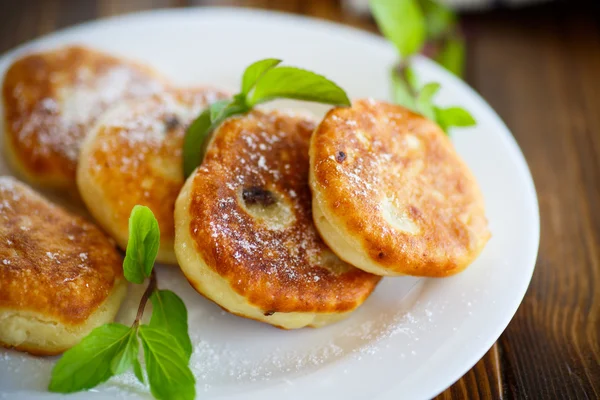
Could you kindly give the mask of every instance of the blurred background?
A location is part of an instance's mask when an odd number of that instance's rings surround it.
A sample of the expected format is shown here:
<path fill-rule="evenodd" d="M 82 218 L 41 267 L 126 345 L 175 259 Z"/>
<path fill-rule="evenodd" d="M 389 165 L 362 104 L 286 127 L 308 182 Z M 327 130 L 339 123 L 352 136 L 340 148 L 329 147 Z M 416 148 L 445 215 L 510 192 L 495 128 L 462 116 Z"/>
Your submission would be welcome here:
<path fill-rule="evenodd" d="M 467 47 L 464 79 L 484 97 L 505 121 L 523 150 L 532 172 L 539 198 L 542 226 L 540 252 L 532 283 L 522 305 L 508 328 L 491 350 L 468 374 L 439 397 L 443 399 L 600 399 L 600 207 L 600 0 L 445 0 L 458 12 Z M 373 32 L 378 32 L 364 0 L 35 0 L 0 0 L 0 54 L 39 36 L 79 23 L 116 15 L 166 7 L 209 6 L 251 7 L 295 13 L 342 23 Z"/>

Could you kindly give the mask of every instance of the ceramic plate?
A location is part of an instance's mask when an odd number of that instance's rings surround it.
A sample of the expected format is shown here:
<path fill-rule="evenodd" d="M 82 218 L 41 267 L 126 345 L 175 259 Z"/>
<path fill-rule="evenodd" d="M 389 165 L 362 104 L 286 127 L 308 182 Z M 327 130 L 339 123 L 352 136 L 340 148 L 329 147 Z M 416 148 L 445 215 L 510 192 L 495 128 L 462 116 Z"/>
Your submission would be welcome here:
<path fill-rule="evenodd" d="M 538 207 L 532 179 L 517 144 L 499 117 L 471 88 L 429 60 L 417 58 L 416 69 L 423 80 L 440 82 L 443 88 L 437 100 L 444 105 L 460 105 L 470 110 L 479 122 L 475 128 L 457 130 L 451 135 L 457 149 L 475 174 L 485 197 L 492 238 L 476 262 L 462 274 L 444 279 L 386 278 L 361 308 L 347 320 L 325 328 L 286 331 L 231 315 L 195 293 L 175 268 L 159 267 L 159 282 L 163 288 L 172 288 L 184 298 L 189 311 L 190 332 L 195 349 L 190 363 L 197 380 L 198 398 L 257 399 L 358 398 L 381 399 L 426 399 L 437 395 L 467 372 L 496 341 L 516 311 L 524 295 L 533 272 L 539 241 Z M 256 60 L 272 56 L 283 59 L 286 64 L 303 67 L 323 73 L 346 89 L 351 97 L 372 97 L 386 100 L 389 96 L 388 71 L 397 58 L 393 47 L 378 36 L 332 23 L 282 14 L 234 9 L 182 9 L 149 12 L 94 22 L 56 33 L 16 49 L 0 59 L 0 73 L 4 73 L 12 58 L 25 51 L 77 42 L 148 63 L 181 85 L 208 84 L 235 90 L 244 67 Z M 0 349 L 0 393 L 6 398 L 56 398 L 45 391 L 54 358 L 38 358 Z M 130 373 L 113 379 L 92 392 L 76 394 L 69 399 L 148 398 L 147 392 Z M 131 293 L 118 318 L 128 322 L 139 293 Z M 284 104 L 322 113 L 326 108 L 297 103 Z M 0 174 L 10 173 L 2 158 Z"/>

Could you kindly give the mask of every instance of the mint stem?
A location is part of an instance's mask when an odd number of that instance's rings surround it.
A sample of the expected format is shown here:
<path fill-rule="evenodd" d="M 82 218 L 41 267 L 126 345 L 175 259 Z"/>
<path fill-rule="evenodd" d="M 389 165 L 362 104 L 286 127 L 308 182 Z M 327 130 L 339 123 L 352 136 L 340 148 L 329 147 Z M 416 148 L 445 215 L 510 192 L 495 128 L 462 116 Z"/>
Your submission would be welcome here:
<path fill-rule="evenodd" d="M 140 303 L 135 320 L 132 326 L 138 327 L 144 312 L 146 304 L 152 294 L 157 288 L 157 282 L 156 277 L 155 270 L 153 269 L 150 276 L 150 281 L 146 289 L 141 298 Z"/>

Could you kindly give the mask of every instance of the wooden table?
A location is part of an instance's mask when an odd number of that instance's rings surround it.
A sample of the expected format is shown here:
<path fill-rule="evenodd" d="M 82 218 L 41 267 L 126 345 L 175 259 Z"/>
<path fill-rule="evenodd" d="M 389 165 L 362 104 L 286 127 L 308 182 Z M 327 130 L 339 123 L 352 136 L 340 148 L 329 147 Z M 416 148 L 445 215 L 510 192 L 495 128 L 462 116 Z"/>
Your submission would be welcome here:
<path fill-rule="evenodd" d="M 587 2 L 567 2 L 515 11 L 500 10 L 489 13 L 463 15 L 463 21 L 468 34 L 469 51 L 466 80 L 488 101 L 509 126 L 524 152 L 533 174 L 539 198 L 542 227 L 541 247 L 533 280 L 521 307 L 505 332 L 484 358 L 460 380 L 438 397 L 442 399 L 497 399 L 502 398 L 535 399 L 600 399 L 600 20 L 600 1 Z M 371 20 L 345 14 L 336 0 L 243 0 L 221 1 L 151 0 L 108 1 L 82 0 L 0 0 L 0 53 L 41 35 L 77 23 L 103 17 L 159 7 L 194 5 L 224 5 L 258 7 L 299 13 L 350 24 L 371 31 L 377 30 Z"/>

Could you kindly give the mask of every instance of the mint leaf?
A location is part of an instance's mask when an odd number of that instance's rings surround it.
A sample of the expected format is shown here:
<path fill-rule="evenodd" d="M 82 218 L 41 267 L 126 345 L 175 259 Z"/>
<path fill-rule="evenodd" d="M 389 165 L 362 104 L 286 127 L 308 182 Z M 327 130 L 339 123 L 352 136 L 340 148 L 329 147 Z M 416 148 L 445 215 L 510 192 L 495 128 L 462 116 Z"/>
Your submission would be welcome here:
<path fill-rule="evenodd" d="M 472 115 L 468 111 L 464 109 L 459 107 L 455 107 L 443 108 L 435 107 L 435 120 L 447 134 L 450 127 L 468 127 L 476 125 L 476 121 Z"/>
<path fill-rule="evenodd" d="M 255 105 L 278 98 L 292 99 L 316 102 L 327 104 L 349 106 L 351 103 L 343 89 L 333 82 L 323 76 L 307 70 L 293 67 L 277 67 L 266 72 L 256 84 L 251 98 L 248 102 L 251 107 Z"/>
<path fill-rule="evenodd" d="M 434 106 L 432 100 L 434 96 L 439 90 L 441 86 L 437 83 L 428 83 L 421 89 L 418 95 L 416 102 L 417 111 L 429 119 L 434 121 L 436 117 Z"/>
<path fill-rule="evenodd" d="M 158 251 L 160 240 L 160 233 L 158 223 L 151 210 L 146 206 L 135 205 L 131 212 L 129 220 L 129 238 L 126 251 L 126 256 L 123 263 L 124 275 L 129 282 L 139 284 L 143 283 L 144 279 L 150 276 Z"/>
<path fill-rule="evenodd" d="M 418 79 L 416 73 L 412 67 L 408 66 L 406 66 L 403 70 L 406 81 L 410 86 L 415 93 L 419 90 L 419 86 Z"/>
<path fill-rule="evenodd" d="M 210 118 L 211 122 L 217 120 L 222 112 L 231 105 L 232 101 L 233 100 L 221 100 L 214 103 L 209 106 L 210 114 Z"/>
<path fill-rule="evenodd" d="M 224 100 L 215 103 L 203 111 L 190 125 L 187 130 L 184 138 L 183 159 L 184 178 L 189 177 L 202 162 L 213 132 L 221 123 L 231 116 L 244 114 L 250 111 L 255 105 L 279 98 L 283 98 L 317 102 L 328 104 L 349 106 L 351 104 L 345 92 L 333 82 L 322 76 L 306 70 L 292 67 L 277 67 L 281 60 L 275 59 L 265 59 L 253 63 L 245 70 L 242 81 L 241 93 L 236 94 L 231 100 Z"/>
<path fill-rule="evenodd" d="M 454 35 L 445 40 L 443 46 L 435 59 L 436 61 L 458 77 L 462 77 L 464 72 L 465 56 L 466 50 L 464 40 L 459 36 Z"/>
<path fill-rule="evenodd" d="M 456 15 L 446 6 L 435 0 L 420 0 L 421 7 L 425 16 L 428 38 L 436 40 L 448 32 L 453 29 L 457 21 Z"/>
<path fill-rule="evenodd" d="M 137 361 L 139 347 L 139 343 L 137 337 L 137 329 L 131 327 L 127 340 L 123 344 L 111 362 L 111 370 L 114 375 L 118 375 L 126 371 L 134 365 L 134 361 Z"/>
<path fill-rule="evenodd" d="M 441 87 L 440 83 L 431 82 L 429 83 L 428 83 L 420 90 L 418 99 L 422 101 L 431 102 L 434 95 L 438 92 Z"/>
<path fill-rule="evenodd" d="M 395 103 L 403 106 L 411 110 L 416 111 L 416 104 L 411 91 L 408 84 L 402 79 L 394 69 L 391 74 L 392 90 L 392 96 Z"/>
<path fill-rule="evenodd" d="M 241 94 L 247 95 L 255 85 L 258 80 L 269 70 L 275 67 L 280 64 L 282 60 L 276 59 L 265 59 L 256 62 L 247 67 L 243 75 L 242 82 L 241 90 Z"/>
<path fill-rule="evenodd" d="M 419 52 L 424 45 L 426 34 L 426 28 L 425 19 L 421 10 L 416 0 L 371 0 L 370 5 L 373 15 L 381 31 L 396 47 L 402 57 L 409 57 Z"/>
<path fill-rule="evenodd" d="M 140 382 L 140 383 L 145 384 L 145 381 L 143 373 L 139 360 L 137 358 L 133 360 L 133 365 L 134 373 L 136 377 Z"/>
<path fill-rule="evenodd" d="M 176 340 L 172 335 L 165 331 L 148 326 L 144 325 L 139 327 L 139 335 L 143 346 L 148 380 L 151 392 L 156 399 L 164 400 L 193 400 L 195 397 L 195 379 L 188 365 L 188 359 Z"/>
<path fill-rule="evenodd" d="M 111 366 L 116 355 L 120 353 L 130 337 L 131 328 L 121 324 L 112 323 L 101 326 L 95 329 L 78 344 L 65 352 L 53 368 L 48 390 L 52 392 L 69 393 L 92 388 L 109 379 L 113 374 Z"/>
<path fill-rule="evenodd" d="M 202 146 L 210 132 L 211 122 L 211 114 L 210 107 L 201 113 L 190 125 L 187 130 L 184 138 L 183 157 L 184 175 L 186 178 L 191 175 L 195 168 L 201 164 L 203 157 L 201 153 Z"/>
<path fill-rule="evenodd" d="M 183 301 L 174 292 L 167 290 L 154 291 L 150 298 L 153 306 L 152 316 L 149 325 L 150 327 L 160 329 L 166 329 L 169 333 L 173 335 L 181 347 L 188 361 L 192 353 L 192 346 L 188 331 L 187 314 L 187 310 Z"/>
<path fill-rule="evenodd" d="M 231 103 L 220 112 L 215 119 L 211 119 L 212 125 L 212 129 L 216 129 L 224 120 L 232 116 L 243 114 L 249 111 L 249 107 L 246 105 L 245 100 L 241 99 L 238 94 Z"/>

